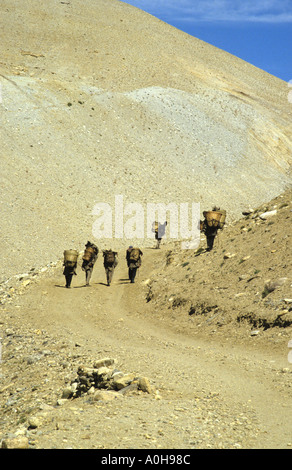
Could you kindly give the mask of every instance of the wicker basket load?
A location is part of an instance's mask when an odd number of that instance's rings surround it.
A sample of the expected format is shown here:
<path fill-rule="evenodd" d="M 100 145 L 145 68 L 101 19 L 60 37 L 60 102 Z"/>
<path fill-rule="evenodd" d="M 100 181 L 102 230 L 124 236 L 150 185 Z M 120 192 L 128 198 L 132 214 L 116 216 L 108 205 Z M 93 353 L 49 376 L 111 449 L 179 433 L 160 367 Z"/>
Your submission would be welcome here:
<path fill-rule="evenodd" d="M 208 226 L 213 227 L 217 227 L 221 229 L 222 229 L 225 223 L 226 215 L 226 211 L 224 210 L 220 210 L 216 211 L 207 211 L 203 212 L 203 214 L 207 222 Z"/>
<path fill-rule="evenodd" d="M 208 226 L 213 227 L 214 227 L 218 226 L 221 218 L 221 213 L 217 211 L 204 211 L 203 214 L 207 222 Z"/>
<path fill-rule="evenodd" d="M 69 250 L 65 250 L 64 253 L 64 261 L 67 262 L 77 262 L 78 256 L 79 254 L 77 250 L 72 250 L 73 249 Z"/>

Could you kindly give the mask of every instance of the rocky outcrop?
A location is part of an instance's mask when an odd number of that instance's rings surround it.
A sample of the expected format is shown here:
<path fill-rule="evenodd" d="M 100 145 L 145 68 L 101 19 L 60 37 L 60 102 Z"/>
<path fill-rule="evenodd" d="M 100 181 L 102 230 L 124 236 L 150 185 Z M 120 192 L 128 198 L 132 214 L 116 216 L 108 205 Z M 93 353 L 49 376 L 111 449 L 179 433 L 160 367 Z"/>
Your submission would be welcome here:
<path fill-rule="evenodd" d="M 76 398 L 85 394 L 91 395 L 93 400 L 113 398 L 117 396 L 117 394 L 100 394 L 99 391 L 102 390 L 117 392 L 123 395 L 131 391 L 137 390 L 141 390 L 147 393 L 151 393 L 152 389 L 149 381 L 146 377 L 137 376 L 132 373 L 124 373 L 115 367 L 116 360 L 109 358 L 105 358 L 93 364 L 93 367 L 89 367 L 79 366 L 77 373 L 77 377 L 72 381 L 71 385 L 63 390 L 62 399 Z"/>

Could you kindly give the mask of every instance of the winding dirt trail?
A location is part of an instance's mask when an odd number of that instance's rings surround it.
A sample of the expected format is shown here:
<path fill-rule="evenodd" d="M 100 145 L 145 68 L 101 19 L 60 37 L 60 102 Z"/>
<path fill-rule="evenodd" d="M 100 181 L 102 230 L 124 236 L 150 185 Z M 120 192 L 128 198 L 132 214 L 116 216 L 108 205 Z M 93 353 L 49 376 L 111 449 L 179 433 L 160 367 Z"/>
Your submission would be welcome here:
<path fill-rule="evenodd" d="M 126 441 L 133 448 L 153 447 L 174 448 L 208 447 L 283 448 L 291 446 L 292 436 L 291 418 L 292 414 L 291 388 L 281 382 L 284 376 L 281 370 L 287 366 L 287 358 L 274 351 L 251 349 L 228 341 L 224 342 L 195 336 L 187 318 L 178 328 L 163 312 L 152 311 L 151 302 L 145 303 L 145 287 L 142 282 L 151 275 L 158 260 L 166 254 L 162 251 L 146 249 L 138 278 L 134 285 L 128 282 L 126 264 L 122 258 L 115 272 L 112 286 L 106 287 L 105 275 L 100 256 L 95 266 L 90 287 L 85 287 L 85 278 L 80 268 L 70 290 L 64 288 L 64 278 L 60 269 L 56 270 L 55 277 L 46 278 L 31 288 L 21 299 L 21 307 L 28 324 L 71 339 L 84 348 L 95 358 L 106 355 L 117 358 L 121 368 L 141 374 L 149 378 L 157 395 L 143 399 L 133 396 L 130 401 L 115 406 L 114 414 L 119 416 L 119 435 L 115 435 L 110 428 L 93 425 L 94 443 L 102 441 L 104 448 L 119 448 L 124 446 L 121 435 L 127 436 Z M 84 409 L 83 419 L 90 420 L 90 410 Z M 72 421 L 72 436 L 75 428 Z"/>

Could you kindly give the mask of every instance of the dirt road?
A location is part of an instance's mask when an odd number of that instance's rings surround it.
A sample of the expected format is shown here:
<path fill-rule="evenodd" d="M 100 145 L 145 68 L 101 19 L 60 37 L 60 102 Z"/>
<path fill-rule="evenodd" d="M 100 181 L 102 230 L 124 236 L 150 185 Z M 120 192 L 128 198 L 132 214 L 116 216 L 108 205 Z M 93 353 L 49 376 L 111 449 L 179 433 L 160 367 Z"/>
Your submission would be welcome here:
<path fill-rule="evenodd" d="M 25 353 L 39 351 L 41 347 L 48 350 L 41 360 L 21 367 L 8 354 L 8 347 L 4 350 L 3 373 L 5 380 L 14 382 L 14 394 L 10 391 L 10 397 L 27 395 L 27 405 L 7 407 L 7 397 L 3 392 L 5 415 L 3 433 L 25 432 L 34 448 L 174 448 L 289 448 L 292 444 L 291 422 L 292 410 L 290 369 L 286 354 L 265 348 L 254 348 L 235 343 L 230 337 L 224 341 L 196 336 L 188 317 L 177 327 L 176 320 L 170 321 L 168 316 L 152 310 L 151 302 L 145 302 L 145 280 L 152 274 L 158 261 L 166 255 L 164 250 L 145 249 L 143 264 L 135 284 L 130 284 L 127 278 L 127 267 L 122 255 L 111 286 L 106 286 L 105 275 L 100 256 L 95 267 L 90 288 L 85 286 L 85 276 L 80 267 L 70 290 L 65 288 L 60 265 L 29 288 L 24 295 L 18 297 L 4 313 L 6 327 L 14 330 L 15 339 L 24 328 L 43 333 L 35 336 L 40 343 L 25 344 Z M 106 356 L 116 358 L 119 369 L 148 377 L 152 387 L 151 394 L 141 392 L 131 393 L 118 400 L 91 403 L 87 396 L 67 401 L 60 406 L 53 406 L 65 387 L 64 374 L 74 376 L 78 364 L 92 365 L 92 361 Z M 30 416 L 35 414 L 41 417 L 42 424 L 32 430 L 28 424 Z M 24 351 L 18 356 L 23 358 Z"/>

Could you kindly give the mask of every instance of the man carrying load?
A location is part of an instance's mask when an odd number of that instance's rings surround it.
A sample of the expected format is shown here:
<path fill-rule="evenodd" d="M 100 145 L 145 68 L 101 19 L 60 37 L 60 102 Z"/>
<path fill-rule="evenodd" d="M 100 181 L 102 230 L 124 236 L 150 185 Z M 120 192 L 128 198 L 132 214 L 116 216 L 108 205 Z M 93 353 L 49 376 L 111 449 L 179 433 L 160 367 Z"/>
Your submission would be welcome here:
<path fill-rule="evenodd" d="M 66 282 L 66 288 L 70 288 L 73 275 L 77 275 L 76 270 L 77 266 L 77 262 L 78 256 L 79 254 L 77 250 L 65 250 L 64 253 L 64 258 L 63 267 L 64 265 L 63 275 L 65 276 Z"/>
<path fill-rule="evenodd" d="M 224 225 L 225 223 L 226 213 L 225 209 L 221 211 L 219 207 L 214 206 L 212 211 L 203 211 L 204 218 L 205 218 L 201 225 L 202 226 L 202 230 L 206 237 L 207 243 L 207 251 L 211 251 L 213 248 L 215 238 L 219 229 L 223 230 Z"/>
<path fill-rule="evenodd" d="M 85 249 L 83 257 L 82 270 L 85 271 L 86 281 L 86 286 L 89 286 L 89 284 L 91 277 L 94 265 L 98 257 L 98 253 L 99 251 L 97 246 L 89 241 L 88 241 L 86 245 L 85 244 Z"/>
<path fill-rule="evenodd" d="M 140 267 L 142 263 L 141 256 L 143 256 L 143 252 L 138 248 L 135 248 L 131 246 L 130 245 L 126 252 L 126 257 L 128 268 L 129 279 L 133 284 L 135 281 L 135 279 L 138 268 Z"/>
<path fill-rule="evenodd" d="M 115 267 L 117 266 L 118 262 L 118 253 L 111 250 L 111 249 L 109 250 L 105 250 L 103 251 L 104 261 L 104 266 L 106 274 L 107 281 L 107 285 L 110 286 L 112 279 Z"/>

